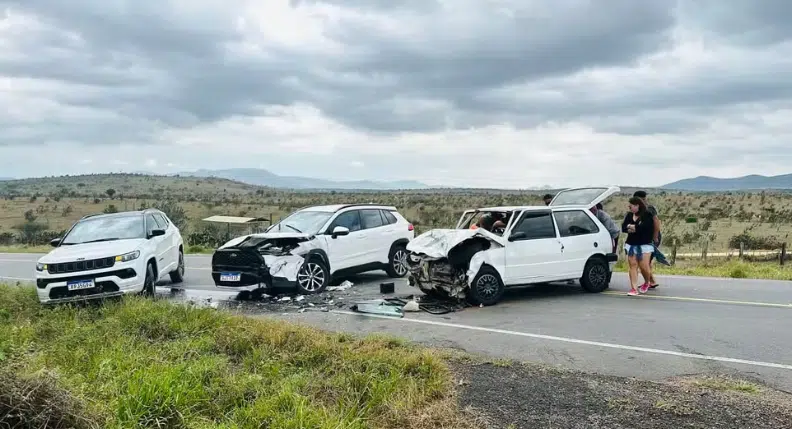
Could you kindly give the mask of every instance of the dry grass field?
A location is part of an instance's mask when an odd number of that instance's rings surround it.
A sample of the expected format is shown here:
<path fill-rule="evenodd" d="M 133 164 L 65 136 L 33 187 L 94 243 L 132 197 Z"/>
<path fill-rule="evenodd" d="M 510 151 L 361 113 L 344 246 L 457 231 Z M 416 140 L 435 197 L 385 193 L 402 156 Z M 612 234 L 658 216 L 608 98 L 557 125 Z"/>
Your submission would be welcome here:
<path fill-rule="evenodd" d="M 444 190 L 384 192 L 298 191 L 278 190 L 249 185 L 224 179 L 113 174 L 57 177 L 0 182 L 0 246 L 7 250 L 30 248 L 37 249 L 84 215 L 116 210 L 121 211 L 156 206 L 167 212 L 182 229 L 187 242 L 196 251 L 211 249 L 226 238 L 226 226 L 206 223 L 200 220 L 216 214 L 280 219 L 299 207 L 322 204 L 372 202 L 396 206 L 415 226 L 419 233 L 433 227 L 452 227 L 465 209 L 485 206 L 542 204 L 540 191 L 482 190 Z M 664 224 L 664 246 L 667 250 L 676 241 L 679 258 L 696 258 L 706 249 L 711 258 L 715 258 L 737 253 L 741 243 L 747 255 L 777 252 L 792 233 L 792 194 L 780 192 L 687 193 L 649 190 L 651 203 L 657 206 Z M 605 208 L 618 222 L 626 211 L 626 201 L 634 189 L 624 189 L 623 193 L 606 201 Z M 247 232 L 232 229 L 231 235 Z"/>

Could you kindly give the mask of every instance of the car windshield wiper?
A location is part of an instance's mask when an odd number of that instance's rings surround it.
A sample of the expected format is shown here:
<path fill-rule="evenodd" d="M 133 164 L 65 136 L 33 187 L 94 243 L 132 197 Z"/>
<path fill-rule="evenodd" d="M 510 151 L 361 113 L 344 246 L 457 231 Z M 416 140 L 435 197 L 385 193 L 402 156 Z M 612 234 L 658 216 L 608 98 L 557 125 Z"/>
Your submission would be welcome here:
<path fill-rule="evenodd" d="M 120 240 L 120 238 L 101 238 L 103 239 L 99 239 L 87 241 L 78 244 L 83 244 L 100 242 L 115 241 Z"/>
<path fill-rule="evenodd" d="M 302 231 L 301 231 L 295 227 L 291 225 L 287 224 L 282 224 L 290 228 L 299 233 L 302 233 Z"/>

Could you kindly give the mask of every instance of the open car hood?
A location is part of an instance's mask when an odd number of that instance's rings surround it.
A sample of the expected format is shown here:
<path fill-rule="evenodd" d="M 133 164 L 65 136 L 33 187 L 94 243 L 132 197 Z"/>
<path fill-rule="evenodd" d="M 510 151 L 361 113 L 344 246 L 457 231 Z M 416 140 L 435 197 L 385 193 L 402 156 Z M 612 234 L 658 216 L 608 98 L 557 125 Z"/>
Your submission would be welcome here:
<path fill-rule="evenodd" d="M 502 237 L 482 229 L 433 229 L 422 234 L 412 240 L 407 246 L 407 250 L 413 253 L 426 255 L 431 258 L 443 258 L 448 257 L 449 252 L 458 245 L 474 237 L 482 237 L 504 248 L 507 240 Z"/>

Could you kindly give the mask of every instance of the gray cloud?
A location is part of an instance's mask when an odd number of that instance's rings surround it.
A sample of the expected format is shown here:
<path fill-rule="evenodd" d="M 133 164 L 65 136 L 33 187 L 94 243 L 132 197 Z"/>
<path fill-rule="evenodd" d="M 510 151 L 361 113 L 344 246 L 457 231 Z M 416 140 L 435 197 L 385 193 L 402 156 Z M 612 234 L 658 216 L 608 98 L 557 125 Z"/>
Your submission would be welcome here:
<path fill-rule="evenodd" d="M 677 148 L 695 142 L 693 135 L 705 133 L 721 149 L 735 138 L 713 134 L 712 122 L 726 117 L 729 124 L 740 123 L 745 112 L 769 112 L 792 108 L 792 87 L 787 78 L 792 72 L 792 4 L 782 1 L 751 2 L 607 0 L 595 2 L 580 0 L 419 1 L 283 0 L 296 12 L 316 6 L 332 16 L 301 43 L 300 34 L 311 32 L 306 21 L 268 29 L 269 22 L 240 24 L 247 3 L 207 0 L 194 2 L 111 2 L 96 0 L 0 0 L 1 18 L 15 27 L 4 34 L 0 52 L 0 79 L 6 79 L 11 90 L 0 102 L 13 107 L 16 114 L 0 118 L 0 146 L 72 142 L 92 144 L 144 143 L 175 144 L 181 132 L 221 124 L 241 116 L 255 120 L 267 106 L 313 106 L 330 119 L 378 140 L 413 132 L 428 136 L 444 130 L 482 128 L 506 123 L 524 131 L 548 124 L 576 123 L 627 138 L 662 137 Z M 765 160 L 762 150 L 782 144 L 769 141 L 741 149 L 753 159 Z M 265 144 L 286 144 L 289 132 L 269 129 Z M 673 154 L 640 160 L 651 169 L 672 162 Z M 378 165 L 371 149 L 358 155 L 368 167 Z M 424 157 L 436 164 L 444 159 L 434 151 Z M 289 43 L 266 41 L 275 31 Z M 323 123 L 317 129 L 319 141 L 330 126 Z M 727 166 L 723 160 L 707 159 L 709 165 Z M 744 127 L 759 127 L 763 120 L 758 117 Z M 779 131 L 758 130 L 753 134 L 778 135 Z M 736 153 L 714 149 L 718 156 Z"/>

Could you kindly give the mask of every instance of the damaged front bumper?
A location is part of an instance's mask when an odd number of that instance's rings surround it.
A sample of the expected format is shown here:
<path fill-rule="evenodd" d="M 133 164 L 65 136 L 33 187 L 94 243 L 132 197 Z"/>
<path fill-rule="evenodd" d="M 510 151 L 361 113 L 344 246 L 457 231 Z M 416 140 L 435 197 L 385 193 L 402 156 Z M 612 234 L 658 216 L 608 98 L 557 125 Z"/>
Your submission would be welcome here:
<path fill-rule="evenodd" d="M 452 266 L 446 259 L 436 259 L 412 255 L 408 258 L 409 264 L 408 282 L 410 286 L 416 287 L 426 295 L 446 299 L 464 299 L 469 286 L 468 277 L 465 268 L 457 267 Z"/>
<path fill-rule="evenodd" d="M 216 287 L 221 290 L 238 291 L 251 291 L 259 289 L 288 289 L 297 287 L 297 274 L 305 260 L 302 256 L 290 255 L 263 255 L 253 248 L 241 249 L 233 248 L 217 249 L 212 258 L 212 277 Z"/>

